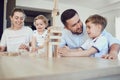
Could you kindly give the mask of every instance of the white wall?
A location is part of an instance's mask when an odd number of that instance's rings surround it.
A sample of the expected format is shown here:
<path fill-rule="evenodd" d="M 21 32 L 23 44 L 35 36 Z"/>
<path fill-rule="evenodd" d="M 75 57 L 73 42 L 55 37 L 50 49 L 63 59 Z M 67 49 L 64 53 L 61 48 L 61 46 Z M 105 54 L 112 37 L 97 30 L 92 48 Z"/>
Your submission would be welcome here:
<path fill-rule="evenodd" d="M 46 0 L 16 0 L 16 6 L 20 6 L 25 7 L 34 8 L 41 9 L 52 10 L 54 5 L 53 2 Z M 69 5 L 61 3 L 59 3 L 58 6 L 60 14 L 65 10 L 69 8 L 72 8 L 77 10 L 80 15 L 81 20 L 84 21 L 85 21 L 85 20 L 88 16 L 92 14 L 97 13 L 97 11 L 92 9 L 82 7 L 78 6 Z M 58 26 L 63 26 L 60 20 L 60 15 L 59 15 L 56 22 Z"/>
<path fill-rule="evenodd" d="M 52 10 L 53 6 L 53 2 L 52 4 L 51 1 L 41 0 L 16 0 L 16 6 L 20 6 L 33 8 L 44 9 Z"/>
<path fill-rule="evenodd" d="M 116 26 L 115 30 L 116 38 L 120 40 L 120 30 L 119 32 L 120 28 L 120 16 L 119 16 L 115 18 L 115 26 Z"/>
<path fill-rule="evenodd" d="M 117 34 L 116 33 L 115 18 L 118 16 L 120 16 L 120 9 L 116 9 L 118 10 L 113 10 L 102 13 L 101 14 L 106 17 L 108 21 L 108 26 L 107 24 L 106 30 L 112 34 L 112 35 L 116 37 Z"/>
<path fill-rule="evenodd" d="M 116 33 L 115 18 L 119 16 L 120 16 L 120 1 L 118 2 L 113 4 L 105 7 L 106 8 L 101 8 L 103 9 L 99 10 L 99 14 L 100 13 L 107 18 L 108 22 L 108 24 L 107 28 L 106 28 L 108 32 L 109 32 L 114 36 L 116 37 L 117 34 Z"/>

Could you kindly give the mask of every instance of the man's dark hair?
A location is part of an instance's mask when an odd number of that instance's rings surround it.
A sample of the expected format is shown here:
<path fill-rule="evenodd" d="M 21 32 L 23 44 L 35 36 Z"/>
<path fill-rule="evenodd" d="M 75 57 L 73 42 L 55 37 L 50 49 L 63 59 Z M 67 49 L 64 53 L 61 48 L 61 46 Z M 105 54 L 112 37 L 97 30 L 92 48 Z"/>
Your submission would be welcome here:
<path fill-rule="evenodd" d="M 66 21 L 74 16 L 76 15 L 74 14 L 78 14 L 76 10 L 72 9 L 68 9 L 64 11 L 61 15 L 61 19 L 62 23 L 66 26 Z"/>

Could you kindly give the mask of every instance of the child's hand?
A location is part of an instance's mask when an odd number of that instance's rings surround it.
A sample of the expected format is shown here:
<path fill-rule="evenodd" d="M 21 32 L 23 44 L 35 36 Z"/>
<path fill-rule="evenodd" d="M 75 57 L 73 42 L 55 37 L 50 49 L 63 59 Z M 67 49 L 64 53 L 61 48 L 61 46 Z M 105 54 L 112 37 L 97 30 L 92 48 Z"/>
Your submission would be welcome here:
<path fill-rule="evenodd" d="M 37 48 L 40 49 L 44 48 L 44 45 L 41 45 Z"/>
<path fill-rule="evenodd" d="M 39 50 L 36 48 L 32 48 L 31 52 L 37 52 Z"/>

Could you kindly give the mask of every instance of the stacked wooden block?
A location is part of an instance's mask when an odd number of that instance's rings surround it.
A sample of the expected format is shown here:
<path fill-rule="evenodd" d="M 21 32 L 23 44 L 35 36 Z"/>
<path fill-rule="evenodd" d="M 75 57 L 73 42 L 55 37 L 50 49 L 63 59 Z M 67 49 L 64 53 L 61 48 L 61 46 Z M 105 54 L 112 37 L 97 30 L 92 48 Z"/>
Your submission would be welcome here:
<path fill-rule="evenodd" d="M 61 28 L 62 27 L 57 27 L 53 26 L 49 28 L 48 31 L 48 36 L 47 49 L 47 56 L 50 57 L 58 57 L 58 51 L 57 53 L 58 48 L 61 38 L 62 33 Z"/>

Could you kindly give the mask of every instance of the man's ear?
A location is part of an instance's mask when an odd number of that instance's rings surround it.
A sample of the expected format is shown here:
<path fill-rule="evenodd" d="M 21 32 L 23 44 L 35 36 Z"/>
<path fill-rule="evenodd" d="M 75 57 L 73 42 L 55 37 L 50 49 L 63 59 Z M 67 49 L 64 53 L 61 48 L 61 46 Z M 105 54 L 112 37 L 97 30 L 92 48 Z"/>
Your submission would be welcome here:
<path fill-rule="evenodd" d="M 68 26 L 64 26 L 65 29 L 69 29 Z"/>

